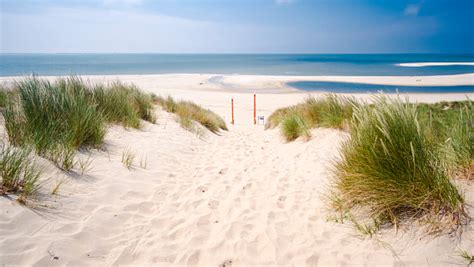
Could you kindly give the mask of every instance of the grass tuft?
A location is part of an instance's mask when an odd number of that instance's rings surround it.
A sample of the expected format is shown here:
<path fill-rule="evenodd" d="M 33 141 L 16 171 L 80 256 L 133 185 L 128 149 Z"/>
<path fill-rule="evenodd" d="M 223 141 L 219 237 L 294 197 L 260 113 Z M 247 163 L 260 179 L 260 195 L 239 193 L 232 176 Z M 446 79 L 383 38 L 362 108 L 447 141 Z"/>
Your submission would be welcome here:
<path fill-rule="evenodd" d="M 60 179 L 62 180 L 58 180 L 55 185 L 54 185 L 52 190 L 51 193 L 53 195 L 58 195 L 59 193 L 59 191 L 61 187 L 66 180 L 67 179 Z"/>
<path fill-rule="evenodd" d="M 92 158 L 89 156 L 85 158 L 80 158 L 76 160 L 75 165 L 78 166 L 78 170 L 79 170 L 81 175 L 83 175 L 91 171 Z"/>
<path fill-rule="evenodd" d="M 465 215 L 463 206 L 464 200 L 456 188 L 450 181 L 444 158 L 440 153 L 437 145 L 426 130 L 427 126 L 418 120 L 417 105 L 405 103 L 398 99 L 393 100 L 380 96 L 375 98 L 373 106 L 361 106 L 355 107 L 350 133 L 351 137 L 341 148 L 342 159 L 335 165 L 335 187 L 345 207 L 351 208 L 360 206 L 369 208 L 371 216 L 377 220 L 388 221 L 396 224 L 404 218 L 425 215 L 429 215 L 436 219 L 445 215 L 456 219 L 456 224 Z"/>
<path fill-rule="evenodd" d="M 221 130 L 228 130 L 226 125 L 223 119 L 212 111 L 205 109 L 198 105 L 192 102 L 188 101 L 182 101 L 176 102 L 172 97 L 168 96 L 166 99 L 161 97 L 155 97 L 154 101 L 164 109 L 165 111 L 176 114 L 178 116 L 178 120 L 181 126 L 186 129 L 191 131 L 194 129 L 193 124 L 193 120 L 212 132 L 217 133 Z"/>
<path fill-rule="evenodd" d="M 93 101 L 107 122 L 112 123 L 120 123 L 125 127 L 140 128 L 140 119 L 154 123 L 156 119 L 153 113 L 153 103 L 151 95 L 143 93 L 134 86 L 128 86 L 118 82 L 116 82 L 107 87 L 102 85 L 97 86 L 92 90 L 93 94 Z"/>
<path fill-rule="evenodd" d="M 459 254 L 461 258 L 462 257 L 465 260 L 468 266 L 471 266 L 474 262 L 474 255 L 473 255 L 468 252 L 464 250 L 461 250 Z"/>
<path fill-rule="evenodd" d="M 32 146 L 39 155 L 51 160 L 60 168 L 67 171 L 71 170 L 74 166 L 75 151 L 81 147 L 99 148 L 102 143 L 105 135 L 107 123 L 120 123 L 125 127 L 139 128 L 141 119 L 154 123 L 155 119 L 153 112 L 153 100 L 151 95 L 143 93 L 134 86 L 129 86 L 117 82 L 107 86 L 97 85 L 93 86 L 74 76 L 65 79 L 58 79 L 54 83 L 34 77 L 25 79 L 17 83 L 13 89 L 16 93 L 12 94 L 2 112 L 5 122 L 5 127 L 11 144 L 23 147 Z"/>
<path fill-rule="evenodd" d="M 39 183 L 40 171 L 33 160 L 31 160 L 30 153 L 28 150 L 15 148 L 4 144 L 0 145 L 0 174 L 1 178 L 0 189 L 0 194 L 13 193 L 19 195 L 19 199 L 23 202 L 37 191 L 39 187 Z"/>
<path fill-rule="evenodd" d="M 131 150 L 127 149 L 122 152 L 122 154 L 121 161 L 124 166 L 128 169 L 130 170 L 131 169 L 136 156 L 135 155 Z"/>
<path fill-rule="evenodd" d="M 358 104 L 354 99 L 329 94 L 319 98 L 310 97 L 304 102 L 294 106 L 278 109 L 270 115 L 265 126 L 265 129 L 270 129 L 281 125 L 282 129 L 282 133 L 288 141 L 291 141 L 302 135 L 307 135 L 307 130 L 297 131 L 297 125 L 305 125 L 304 128 L 308 129 L 318 127 L 336 128 L 337 129 L 348 130 L 349 126 L 349 122 L 352 116 L 353 110 Z M 297 134 L 297 136 L 291 136 L 291 134 Z M 289 125 L 291 129 L 286 129 Z"/>
<path fill-rule="evenodd" d="M 2 108 L 6 106 L 7 104 L 8 98 L 8 94 L 6 89 L 1 86 L 0 87 L 0 108 Z"/>
<path fill-rule="evenodd" d="M 288 142 L 292 141 L 296 139 L 301 136 L 303 136 L 309 138 L 311 135 L 309 130 L 304 120 L 298 113 L 294 112 L 285 116 L 282 122 L 281 128 L 282 134 Z"/>
<path fill-rule="evenodd" d="M 146 155 L 142 155 L 140 159 L 140 163 L 139 164 L 140 168 L 145 169 L 147 169 L 147 157 Z"/>

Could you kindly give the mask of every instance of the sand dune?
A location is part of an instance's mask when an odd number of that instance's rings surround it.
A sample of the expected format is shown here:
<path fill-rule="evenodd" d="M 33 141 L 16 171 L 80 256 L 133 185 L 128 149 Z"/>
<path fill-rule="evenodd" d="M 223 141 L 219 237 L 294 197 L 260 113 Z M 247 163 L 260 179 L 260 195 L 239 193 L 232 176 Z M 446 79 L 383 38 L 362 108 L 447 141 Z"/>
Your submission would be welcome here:
<path fill-rule="evenodd" d="M 339 145 L 347 136 L 338 130 L 318 129 L 313 131 L 313 138 L 308 142 L 298 141 L 284 145 L 277 130 L 264 131 L 262 127 L 238 126 L 219 136 L 208 135 L 202 139 L 180 128 L 171 115 L 160 111 L 157 125 L 148 125 L 142 130 L 126 130 L 114 126 L 106 137 L 107 152 L 92 152 L 93 162 L 88 176 L 71 178 L 62 188 L 58 197 L 46 197 L 47 206 L 34 209 L 27 209 L 5 198 L 0 199 L 2 209 L 1 248 L 0 256 L 2 264 L 25 264 L 48 265 L 54 264 L 83 265 L 153 264 L 216 265 L 231 261 L 235 265 L 316 265 L 323 266 L 346 265 L 386 265 L 403 264 L 416 265 L 457 263 L 456 257 L 452 257 L 457 245 L 473 250 L 472 232 L 465 234 L 460 242 L 448 237 L 407 242 L 413 233 L 382 233 L 379 241 L 360 236 L 349 224 L 338 224 L 330 220 L 331 212 L 327 211 L 323 200 L 330 161 L 336 157 Z M 121 153 L 127 149 L 134 152 L 137 157 L 133 170 L 128 171 L 120 162 Z M 147 158 L 147 169 L 139 168 L 139 161 L 142 156 Z M 391 249 L 387 249 L 383 242 L 389 242 Z"/>
<path fill-rule="evenodd" d="M 301 140 L 286 144 L 281 138 L 278 130 L 264 130 L 262 125 L 252 126 L 252 94 L 219 92 L 219 87 L 209 82 L 207 76 L 191 75 L 188 80 L 181 76 L 162 76 L 157 80 L 152 76 L 120 77 L 124 82 L 133 82 L 146 90 L 183 99 L 191 99 L 217 112 L 229 121 L 230 115 L 229 101 L 233 96 L 237 102 L 236 124 L 219 136 L 206 132 L 205 136 L 198 136 L 181 128 L 172 115 L 157 109 L 158 120 L 156 124 L 147 124 L 140 130 L 127 130 L 117 126 L 111 127 L 106 135 L 106 151 L 80 152 L 80 158 L 92 158 L 91 169 L 85 176 L 67 176 L 42 160 L 46 176 L 52 179 L 42 188 L 44 195 L 37 205 L 27 208 L 6 198 L 0 198 L 0 263 L 7 265 L 88 265 L 92 266 L 127 265 L 188 265 L 213 266 L 224 264 L 237 266 L 264 265 L 305 266 L 440 266 L 464 264 L 458 255 L 459 249 L 474 251 L 474 223 L 469 223 L 460 239 L 456 236 L 427 237 L 415 227 L 383 230 L 373 238 L 360 235 L 349 223 L 341 224 L 331 220 L 333 213 L 326 208 L 324 194 L 330 178 L 330 162 L 338 157 L 338 147 L 348 137 L 345 133 L 330 129 L 314 129 L 308 143 Z M 258 115 L 267 115 L 278 107 L 296 103 L 306 97 L 305 93 L 279 93 L 258 94 Z M 413 95 L 416 100 L 430 101 L 464 97 L 460 95 L 422 95 Z M 136 155 L 133 167 L 130 171 L 121 164 L 121 156 L 125 150 Z M 53 182 L 63 178 L 69 179 L 60 189 L 59 196 L 49 195 Z M 473 184 L 463 184 L 468 204 L 474 204 Z M 468 212 L 474 213 L 471 205 Z"/>

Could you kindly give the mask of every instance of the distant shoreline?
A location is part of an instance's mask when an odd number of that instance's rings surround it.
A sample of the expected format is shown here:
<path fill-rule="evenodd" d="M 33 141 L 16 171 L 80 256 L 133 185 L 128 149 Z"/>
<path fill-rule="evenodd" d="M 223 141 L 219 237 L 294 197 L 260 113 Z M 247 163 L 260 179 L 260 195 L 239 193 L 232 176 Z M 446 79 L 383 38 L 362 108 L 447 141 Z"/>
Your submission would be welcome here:
<path fill-rule="evenodd" d="M 48 75 L 125 75 L 194 73 L 192 74 L 211 73 L 220 73 L 224 75 L 262 75 L 285 76 L 417 76 L 452 75 L 474 73 L 474 54 L 14 54 L 8 55 L 0 54 L 0 77 L 28 75 L 34 73 L 41 76 Z M 423 67 L 423 64 L 435 64 L 437 67 Z M 414 65 L 420 67 L 414 68 L 406 67 L 405 64 Z"/>
<path fill-rule="evenodd" d="M 224 88 L 229 87 L 233 89 L 239 89 L 244 86 L 251 87 L 265 87 L 269 86 L 276 87 L 281 87 L 281 83 L 300 82 L 307 82 L 311 81 L 318 82 L 329 82 L 352 83 L 380 85 L 403 86 L 474 86 L 474 73 L 450 75 L 412 76 L 329 76 L 291 75 L 252 75 L 230 74 L 206 73 L 194 74 L 196 73 L 176 73 L 172 74 L 153 74 L 95 75 L 76 75 L 79 77 L 96 82 L 100 82 L 118 80 L 132 81 L 149 80 L 151 79 L 156 81 L 174 79 L 178 84 L 180 80 L 189 79 L 198 80 L 205 79 L 212 84 L 219 85 Z M 0 83 L 9 82 L 23 78 L 27 76 L 8 76 L 6 77 L 0 77 Z M 38 77 L 43 77 L 47 79 L 53 80 L 59 77 L 68 77 L 71 75 L 60 75 L 56 76 L 42 75 L 38 75 Z"/>
<path fill-rule="evenodd" d="M 420 67 L 439 66 L 474 66 L 474 62 L 420 62 L 418 63 L 404 63 L 396 64 L 397 66 L 408 67 Z"/>

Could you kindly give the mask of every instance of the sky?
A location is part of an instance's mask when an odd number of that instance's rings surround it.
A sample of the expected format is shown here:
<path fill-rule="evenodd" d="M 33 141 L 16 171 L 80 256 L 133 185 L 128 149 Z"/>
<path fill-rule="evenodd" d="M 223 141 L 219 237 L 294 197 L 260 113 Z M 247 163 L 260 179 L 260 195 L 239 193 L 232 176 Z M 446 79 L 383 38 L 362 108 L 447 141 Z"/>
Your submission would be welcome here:
<path fill-rule="evenodd" d="M 0 53 L 474 53 L 474 0 L 61 0 L 0 0 Z"/>

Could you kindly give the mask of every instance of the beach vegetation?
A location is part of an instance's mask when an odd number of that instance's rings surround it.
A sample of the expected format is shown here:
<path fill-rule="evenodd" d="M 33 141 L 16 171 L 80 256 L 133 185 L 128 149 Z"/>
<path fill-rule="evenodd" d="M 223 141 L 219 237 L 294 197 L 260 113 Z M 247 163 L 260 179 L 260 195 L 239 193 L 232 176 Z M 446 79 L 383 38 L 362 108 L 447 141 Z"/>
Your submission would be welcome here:
<path fill-rule="evenodd" d="M 7 132 L 10 142 L 17 146 L 33 146 L 39 155 L 44 156 L 59 164 L 64 170 L 70 170 L 73 150 L 83 145 L 96 147 L 102 142 L 105 132 L 105 126 L 103 118 L 93 105 L 88 102 L 86 92 L 76 79 L 60 80 L 55 84 L 32 77 L 19 82 L 16 87 L 18 94 L 16 101 L 11 101 L 3 112 Z"/>
<path fill-rule="evenodd" d="M 451 218 L 450 222 L 458 226 L 466 215 L 464 208 L 464 200 L 457 188 L 450 180 L 450 173 L 446 163 L 446 158 L 440 149 L 440 144 L 433 139 L 427 124 L 418 119 L 418 106 L 398 99 L 390 99 L 383 96 L 376 96 L 373 105 L 362 105 L 354 106 L 354 112 L 350 126 L 350 139 L 342 145 L 341 158 L 334 166 L 334 188 L 341 205 L 347 209 L 358 208 L 367 208 L 372 219 L 383 222 L 389 222 L 395 225 L 408 218 L 423 217 L 440 222 L 447 218 Z"/>
<path fill-rule="evenodd" d="M 140 168 L 145 169 L 147 169 L 147 158 L 146 154 L 145 156 L 142 155 L 140 159 L 140 163 L 139 164 Z"/>
<path fill-rule="evenodd" d="M 193 130 L 193 122 L 196 122 L 206 128 L 213 133 L 217 133 L 221 130 L 228 130 L 225 122 L 219 115 L 192 102 L 188 101 L 178 101 L 174 100 L 170 95 L 166 98 L 160 97 L 155 97 L 154 102 L 161 106 L 165 111 L 176 114 L 179 122 L 182 127 L 189 130 Z"/>
<path fill-rule="evenodd" d="M 130 170 L 131 169 L 136 156 L 135 155 L 130 149 L 125 149 L 122 153 L 121 161 L 124 166 L 128 169 Z"/>
<path fill-rule="evenodd" d="M 306 123 L 302 116 L 295 112 L 292 112 L 284 117 L 283 121 L 280 123 L 282 124 L 281 128 L 282 134 L 286 140 L 286 141 L 290 142 L 301 136 L 308 138 L 311 136 L 310 132 Z"/>
<path fill-rule="evenodd" d="M 349 128 L 349 123 L 353 112 L 353 108 L 359 104 L 352 98 L 338 96 L 331 93 L 320 98 L 309 97 L 302 103 L 292 106 L 278 109 L 270 115 L 265 126 L 266 129 L 270 129 L 278 126 L 282 126 L 282 132 L 286 139 L 289 141 L 296 139 L 299 135 L 290 139 L 286 138 L 285 122 L 287 123 L 291 121 L 295 122 L 295 120 L 302 121 L 305 126 L 309 129 L 317 127 L 335 128 L 347 131 Z M 307 131 L 300 131 L 299 134 L 306 135 Z M 295 114 L 297 114 L 298 118 L 296 120 Z"/>
<path fill-rule="evenodd" d="M 52 191 L 51 192 L 52 195 L 58 195 L 59 193 L 59 191 L 61 187 L 64 183 L 67 180 L 65 179 L 61 179 L 57 181 L 53 187 Z"/>
<path fill-rule="evenodd" d="M 307 134 L 306 129 L 317 127 L 335 128 L 348 132 L 351 137 L 341 146 L 341 159 L 334 163 L 334 179 L 330 193 L 330 203 L 338 213 L 338 221 L 343 221 L 346 216 L 356 210 L 364 210 L 377 224 L 370 228 L 356 222 L 355 216 L 351 215 L 351 220 L 359 231 L 373 234 L 372 228 L 388 222 L 396 225 L 410 218 L 419 218 L 433 229 L 441 231 L 445 228 L 446 223 L 457 226 L 466 221 L 467 215 L 464 208 L 464 199 L 457 187 L 453 184 L 452 179 L 458 177 L 471 177 L 473 168 L 474 122 L 473 106 L 471 100 L 428 104 L 413 104 L 398 98 L 388 98 L 382 95 L 375 96 L 370 104 L 334 95 L 327 95 L 322 98 L 309 98 L 301 104 L 276 110 L 269 118 L 266 125 L 267 129 L 279 126 L 286 140 L 290 141 Z"/>
<path fill-rule="evenodd" d="M 467 177 L 473 179 L 468 170 L 473 166 L 474 150 L 474 105 L 470 99 L 465 101 L 443 102 L 432 104 L 418 104 L 417 107 L 420 119 L 427 127 L 428 133 L 434 142 L 438 143 L 442 154 L 446 156 L 446 164 L 451 173 L 457 173 L 459 177 Z"/>
<path fill-rule="evenodd" d="M 2 108 L 6 106 L 8 98 L 8 93 L 6 89 L 1 86 L 0 87 L 0 108 Z"/>
<path fill-rule="evenodd" d="M 367 236 L 371 238 L 375 235 L 376 235 L 380 228 L 380 223 L 378 220 L 374 219 L 372 223 L 362 223 L 357 220 L 352 214 L 349 214 L 349 219 L 352 223 L 356 230 L 363 236 Z"/>
<path fill-rule="evenodd" d="M 128 86 L 119 82 L 115 82 L 108 86 L 100 85 L 96 86 L 92 91 L 92 101 L 103 116 L 106 121 L 110 123 L 120 123 L 125 127 L 140 128 L 140 120 L 148 121 L 154 124 L 156 119 L 153 110 L 153 103 L 152 96 L 141 91 L 133 85 Z"/>
<path fill-rule="evenodd" d="M 62 169 L 69 172 L 74 166 L 75 151 L 80 148 L 100 148 L 103 141 L 108 123 L 120 123 L 126 127 L 140 128 L 140 120 L 147 120 L 154 123 L 153 104 L 151 95 L 143 93 L 134 86 L 125 85 L 117 82 L 107 86 L 99 85 L 91 85 L 77 77 L 73 76 L 66 78 L 62 78 L 53 82 L 35 77 L 30 77 L 16 83 L 13 89 L 16 93 L 11 97 L 2 113 L 5 120 L 5 127 L 9 140 L 12 145 L 23 147 L 32 146 L 39 155 L 49 159 Z"/>
<path fill-rule="evenodd" d="M 92 158 L 89 156 L 85 158 L 78 158 L 75 163 L 75 166 L 77 166 L 79 171 L 81 175 L 83 175 L 91 171 Z"/>
<path fill-rule="evenodd" d="M 276 110 L 269 116 L 265 125 L 265 129 L 272 129 L 278 127 L 280 124 L 284 119 L 284 118 L 292 112 L 292 107 L 283 107 L 285 108 L 280 108 Z"/>
<path fill-rule="evenodd" d="M 16 194 L 19 196 L 18 200 L 23 203 L 28 197 L 33 195 L 39 188 L 39 179 L 41 172 L 33 159 L 32 159 L 30 151 L 26 149 L 17 148 L 4 144 L 0 144 L 0 175 L 1 179 L 0 188 L 0 194 L 6 194 L 11 193 Z"/>
<path fill-rule="evenodd" d="M 471 266 L 474 262 L 474 254 L 471 254 L 465 250 L 461 250 L 459 254 L 461 258 L 463 258 L 466 262 L 468 266 Z"/>

